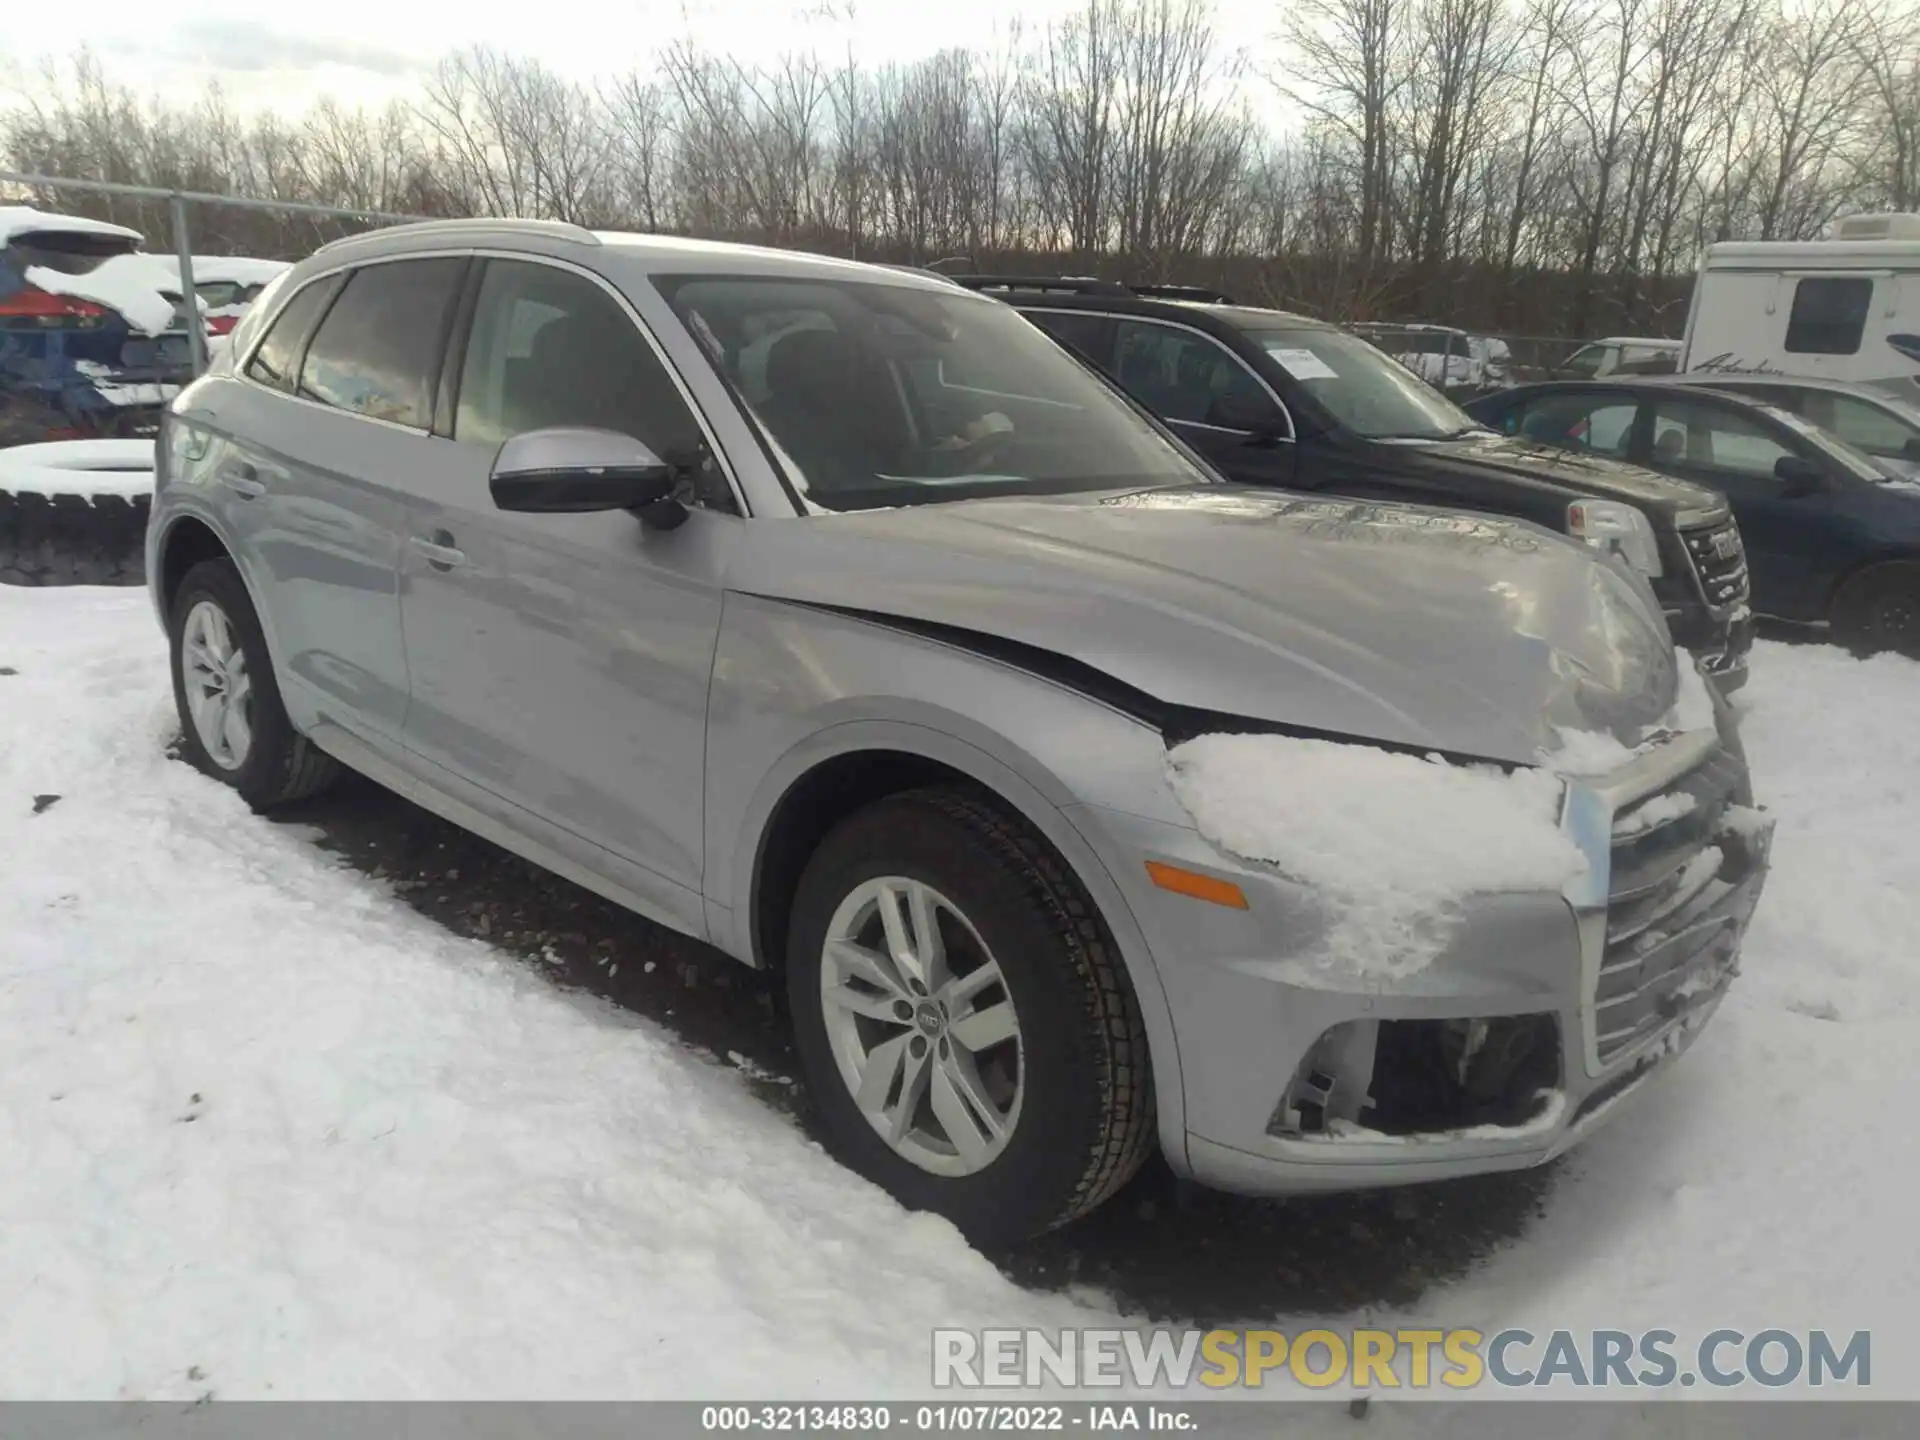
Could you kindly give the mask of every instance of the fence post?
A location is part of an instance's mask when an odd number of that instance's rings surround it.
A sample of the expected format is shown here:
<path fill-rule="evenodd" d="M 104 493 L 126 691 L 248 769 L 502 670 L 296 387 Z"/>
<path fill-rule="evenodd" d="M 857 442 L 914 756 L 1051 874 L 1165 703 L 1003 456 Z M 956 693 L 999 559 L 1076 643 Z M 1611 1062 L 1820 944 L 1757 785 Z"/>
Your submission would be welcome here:
<path fill-rule="evenodd" d="M 208 364 L 205 324 L 196 290 L 192 259 L 192 248 L 184 194 L 175 191 L 170 197 L 172 224 L 182 295 L 182 303 L 188 338 L 191 372 L 196 379 L 205 374 Z"/>

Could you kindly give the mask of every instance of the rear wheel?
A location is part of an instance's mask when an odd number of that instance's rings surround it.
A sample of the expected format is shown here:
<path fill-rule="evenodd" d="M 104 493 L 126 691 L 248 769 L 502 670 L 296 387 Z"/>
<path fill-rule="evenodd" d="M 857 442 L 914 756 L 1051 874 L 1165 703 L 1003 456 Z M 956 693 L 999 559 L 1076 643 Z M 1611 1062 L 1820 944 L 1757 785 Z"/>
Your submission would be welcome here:
<path fill-rule="evenodd" d="M 788 986 L 801 1063 L 830 1143 L 840 1157 L 912 1208 L 941 1212 L 979 1244 L 1009 1244 L 1070 1220 L 1102 1202 L 1135 1172 L 1152 1143 L 1152 1100 L 1144 1031 L 1120 961 L 1088 898 L 1044 843 L 998 808 L 963 791 L 940 789 L 894 796 L 847 820 L 824 841 L 802 876 L 790 927 Z"/>
<path fill-rule="evenodd" d="M 204 561 L 189 570 L 173 600 L 169 625 L 174 688 L 186 754 L 196 767 L 236 789 L 253 806 L 263 809 L 313 795 L 336 777 L 338 765 L 293 728 L 282 703 L 259 622 L 239 572 L 229 559 Z"/>
<path fill-rule="evenodd" d="M 1837 636 L 1859 654 L 1889 650 L 1920 658 L 1920 563 L 1894 562 L 1873 566 L 1850 578 L 1839 590 L 1832 605 L 1831 620 Z"/>

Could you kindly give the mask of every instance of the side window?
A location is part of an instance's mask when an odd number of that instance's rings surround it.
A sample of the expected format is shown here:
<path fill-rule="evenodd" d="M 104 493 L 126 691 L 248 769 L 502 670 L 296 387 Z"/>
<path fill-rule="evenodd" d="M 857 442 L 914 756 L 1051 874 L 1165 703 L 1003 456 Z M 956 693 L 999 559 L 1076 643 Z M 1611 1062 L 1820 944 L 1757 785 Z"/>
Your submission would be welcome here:
<path fill-rule="evenodd" d="M 1638 404 L 1627 396 L 1550 395 L 1532 403 L 1521 412 L 1517 429 L 1518 436 L 1531 442 L 1580 452 L 1619 458 L 1628 454 Z"/>
<path fill-rule="evenodd" d="M 339 287 L 340 277 L 336 275 L 311 282 L 291 298 L 273 321 L 272 327 L 246 366 L 247 375 L 258 382 L 289 393 L 294 389 L 293 367 L 298 363 L 302 346 Z"/>
<path fill-rule="evenodd" d="M 1279 413 L 1267 391 L 1242 361 L 1207 336 L 1148 321 L 1122 320 L 1117 324 L 1115 373 L 1121 384 L 1164 420 L 1240 428 L 1251 415 L 1268 414 L 1278 421 Z M 1238 423 L 1226 424 L 1228 416 Z"/>
<path fill-rule="evenodd" d="M 1091 314 L 1056 312 L 1024 312 L 1027 318 L 1063 345 L 1080 353 L 1101 369 L 1111 372 L 1113 368 L 1114 325 L 1111 319 Z"/>
<path fill-rule="evenodd" d="M 358 415 L 425 429 L 431 424 L 431 393 L 446 323 L 466 261 L 455 257 L 375 263 L 354 271 L 309 345 L 297 390 L 301 396 Z"/>
<path fill-rule="evenodd" d="M 1708 477 L 1716 475 L 1772 479 L 1777 461 L 1795 453 L 1783 440 L 1775 437 L 1760 422 L 1732 410 L 1693 401 L 1662 400 L 1655 405 L 1653 440 L 1654 464 L 1663 469 L 1680 469 Z"/>
<path fill-rule="evenodd" d="M 642 441 L 663 459 L 689 463 L 704 450 L 700 428 L 658 357 L 627 312 L 598 284 L 574 272 L 532 262 L 491 260 L 483 276 L 460 377 L 453 435 L 457 441 L 493 448 L 512 435 L 548 427 L 575 426 L 613 430 Z"/>
<path fill-rule="evenodd" d="M 1871 307 L 1874 283 L 1871 277 L 1848 276 L 1806 277 L 1796 283 L 1784 348 L 1789 353 L 1849 355 L 1859 352 L 1866 321 Z"/>

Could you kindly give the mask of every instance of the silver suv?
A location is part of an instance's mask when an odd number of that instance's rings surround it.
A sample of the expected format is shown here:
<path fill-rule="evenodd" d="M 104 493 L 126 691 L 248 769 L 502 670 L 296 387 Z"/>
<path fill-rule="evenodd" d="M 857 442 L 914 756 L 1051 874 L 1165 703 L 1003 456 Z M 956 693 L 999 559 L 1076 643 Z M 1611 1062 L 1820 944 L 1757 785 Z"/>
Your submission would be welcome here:
<path fill-rule="evenodd" d="M 1262 1194 L 1396 1183 L 1540 1163 L 1580 1137 L 1689 1036 L 1720 998 L 1765 867 L 1766 842 L 1725 717 L 1661 732 L 1680 680 L 1659 611 L 1643 582 L 1589 550 L 1524 524 L 1227 487 L 1153 420 L 1003 304 L 921 276 L 814 257 L 533 222 L 416 225 L 333 243 L 291 271 L 250 311 L 216 370 L 184 391 L 168 414 L 147 552 L 190 759 L 262 808 L 314 793 L 344 764 L 563 876 L 783 978 L 818 1123 L 840 1156 L 899 1196 L 993 1243 L 1062 1223 L 1107 1198 L 1157 1145 L 1176 1172 Z M 1309 737 L 1527 768 L 1567 729 L 1646 732 L 1656 731 L 1614 774 L 1567 782 L 1554 811 L 1586 869 L 1563 889 L 1484 894 L 1466 907 L 1443 954 L 1404 978 L 1307 974 L 1291 963 L 1324 923 L 1311 886 L 1207 840 L 1175 792 L 1169 748 L 1214 731 Z"/>

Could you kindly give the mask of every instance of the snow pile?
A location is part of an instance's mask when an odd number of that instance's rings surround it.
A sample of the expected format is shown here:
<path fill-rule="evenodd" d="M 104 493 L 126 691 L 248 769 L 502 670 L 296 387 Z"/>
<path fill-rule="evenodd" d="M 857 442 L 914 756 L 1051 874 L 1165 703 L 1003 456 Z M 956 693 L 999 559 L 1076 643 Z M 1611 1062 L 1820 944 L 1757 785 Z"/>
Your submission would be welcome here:
<path fill-rule="evenodd" d="M 1443 951 L 1460 917 L 1460 902 L 1470 894 L 1530 890 L 1557 891 L 1584 870 L 1584 859 L 1558 826 L 1564 786 L 1551 774 L 1525 768 L 1508 775 L 1492 765 L 1469 767 L 1358 745 L 1274 735 L 1215 735 L 1189 740 L 1169 752 L 1173 788 L 1203 836 L 1235 855 L 1270 864 L 1323 899 L 1333 912 L 1319 950 L 1307 963 L 1325 971 L 1368 979 L 1399 979 L 1421 970 Z"/>
<path fill-rule="evenodd" d="M 1627 743 L 1607 733 L 1555 727 L 1557 743 L 1552 750 L 1543 750 L 1538 757 L 1541 764 L 1558 775 L 1573 777 L 1604 775 L 1621 768 L 1668 734 L 1716 729 L 1717 724 L 1715 703 L 1708 683 L 1693 657 L 1684 647 L 1674 647 L 1678 669 L 1675 702 L 1657 723 L 1644 727 Z"/>
<path fill-rule="evenodd" d="M 111 256 L 83 274 L 67 274 L 42 266 L 28 266 L 23 277 L 30 284 L 48 292 L 100 304 L 120 314 L 134 330 L 147 335 L 163 334 L 174 322 L 177 303 L 165 292 L 179 289 L 178 268 L 158 256 L 136 253 Z"/>
<path fill-rule="evenodd" d="M 97 497 L 150 495 L 153 489 L 156 458 L 155 441 L 136 439 L 97 439 L 38 443 L 0 449 L 0 492 Z"/>
<path fill-rule="evenodd" d="M 0 245 L 10 244 L 15 237 L 47 232 L 61 232 L 104 236 L 140 243 L 145 239 L 139 232 L 121 226 L 82 217 L 44 212 L 28 206 L 0 206 Z"/>

